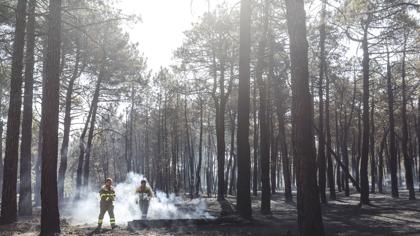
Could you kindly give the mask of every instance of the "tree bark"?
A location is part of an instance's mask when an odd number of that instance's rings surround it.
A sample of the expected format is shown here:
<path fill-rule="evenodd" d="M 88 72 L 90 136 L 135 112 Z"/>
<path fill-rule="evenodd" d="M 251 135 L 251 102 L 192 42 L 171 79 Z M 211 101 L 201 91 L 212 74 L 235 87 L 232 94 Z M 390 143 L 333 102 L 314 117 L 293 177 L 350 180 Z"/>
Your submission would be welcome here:
<path fill-rule="evenodd" d="M 369 59 L 368 36 L 368 32 L 370 20 L 370 14 L 367 19 L 364 23 L 364 32 L 362 45 L 363 51 L 363 58 L 362 62 L 363 72 L 363 98 L 362 96 L 363 104 L 363 127 L 362 148 L 360 168 L 360 179 L 361 189 L 360 200 L 360 204 L 369 204 L 369 191 L 368 168 L 369 146 L 369 135 L 370 131 L 369 126 Z"/>
<path fill-rule="evenodd" d="M 249 135 L 250 85 L 250 57 L 251 35 L 250 31 L 251 21 L 251 0 L 241 0 L 240 25 L 240 37 L 239 60 L 239 74 L 238 109 L 238 118 L 237 141 L 238 165 L 237 198 L 237 209 L 241 217 L 249 219 L 252 217 L 250 185 L 250 158 Z"/>
<path fill-rule="evenodd" d="M 26 10 L 27 0 L 18 0 L 17 4 L 16 15 L 15 37 L 14 37 L 13 42 L 12 65 L 11 70 L 9 106 L 6 133 L 6 144 L 3 175 L 3 183 L 1 207 L 1 219 L 3 223 L 10 223 L 16 221 L 17 213 L 17 200 L 16 196 L 18 159 L 19 139 L 22 97 L 22 77 L 24 46 L 25 29 L 26 21 Z"/>
<path fill-rule="evenodd" d="M 269 1 L 265 1 L 264 9 L 263 28 L 263 34 L 258 46 L 257 64 L 256 69 L 255 75 L 257 80 L 260 96 L 259 103 L 259 111 L 260 145 L 261 180 L 262 191 L 261 200 L 261 212 L 264 214 L 269 214 L 271 210 L 270 201 L 271 203 L 270 180 L 270 150 L 268 109 L 268 86 L 267 81 L 263 80 L 263 73 L 265 66 L 264 60 L 266 48 L 266 43 L 268 24 L 268 17 Z"/>
<path fill-rule="evenodd" d="M 25 83 L 23 107 L 22 130 L 21 142 L 20 165 L 20 177 L 19 200 L 19 215 L 24 216 L 28 216 L 32 215 L 32 193 L 31 180 L 32 138 L 32 112 L 33 90 L 34 53 L 35 41 L 35 14 L 36 0 L 30 0 L 28 3 L 28 19 L 26 33 L 26 44 L 25 72 L 24 77 Z"/>
<path fill-rule="evenodd" d="M 389 138 L 389 147 L 390 161 L 391 183 L 391 193 L 392 197 L 397 198 L 399 197 L 398 187 L 397 168 L 397 155 L 396 151 L 395 132 L 394 109 L 394 98 L 392 84 L 392 76 L 390 60 L 390 54 L 387 47 L 387 84 L 388 106 L 388 111 L 389 133 L 390 137 Z"/>
<path fill-rule="evenodd" d="M 383 153 L 386 141 L 386 139 L 388 131 L 386 131 L 384 130 L 383 138 L 382 139 L 378 153 L 378 191 L 379 193 L 383 193 L 383 172 L 384 166 Z"/>
<path fill-rule="evenodd" d="M 48 43 L 46 73 L 45 96 L 42 100 L 42 131 L 43 140 L 42 145 L 42 158 L 41 195 L 41 235 L 51 235 L 56 233 L 60 233 L 60 222 L 58 204 L 57 175 L 58 136 L 59 113 L 60 57 L 61 33 L 61 0 L 50 0 L 49 7 L 48 30 Z"/>
<path fill-rule="evenodd" d="M 256 89 L 257 87 L 256 83 L 256 79 L 254 79 L 253 94 L 253 173 L 252 178 L 253 176 L 252 183 L 253 181 L 252 187 L 252 191 L 254 196 L 257 196 L 258 192 L 258 158 L 259 154 L 258 143 L 258 133 L 257 112 L 257 101 L 256 103 L 257 97 L 257 93 Z"/>
<path fill-rule="evenodd" d="M 406 182 L 406 186 L 409 191 L 409 199 L 414 201 L 415 197 L 413 178 L 412 158 L 409 154 L 408 149 L 408 141 L 409 143 L 408 134 L 408 126 L 406 106 L 407 106 L 406 85 L 406 71 L 405 64 L 406 54 L 407 34 L 407 30 L 404 30 L 404 38 L 401 69 L 402 87 L 402 105 L 401 109 L 402 119 L 402 150 L 404 158 L 405 176 Z"/>
<path fill-rule="evenodd" d="M 374 89 L 372 90 L 371 105 L 371 109 L 370 116 L 371 116 L 370 120 L 371 124 L 370 139 L 370 154 L 371 180 L 371 192 L 374 193 L 376 192 L 375 186 L 376 182 L 376 172 L 375 151 L 375 129 L 374 116 L 375 108 Z"/>
<path fill-rule="evenodd" d="M 67 166 L 68 149 L 70 132 L 71 122 L 71 113 L 72 99 L 73 89 L 75 81 L 79 76 L 82 70 L 79 72 L 80 51 L 79 42 L 77 39 L 76 44 L 76 54 L 75 65 L 72 76 L 69 80 L 66 93 L 65 104 L 64 125 L 63 138 L 60 153 L 60 157 L 61 157 L 58 176 L 58 191 L 60 200 L 64 199 L 64 183 Z"/>
<path fill-rule="evenodd" d="M 308 53 L 308 44 L 306 36 L 306 32 L 304 4 L 303 0 L 286 0 L 286 13 L 290 47 L 290 52 L 292 83 L 292 103 L 293 121 L 295 124 L 293 135 L 295 146 L 297 165 L 297 196 L 298 226 L 300 235 L 311 235 L 315 236 L 320 235 L 324 235 L 324 229 L 322 221 L 321 210 L 316 180 L 316 155 L 313 131 L 313 105 L 311 95 L 309 90 Z"/>
<path fill-rule="evenodd" d="M 83 182 L 82 182 L 84 187 L 87 187 L 89 183 L 90 159 L 91 148 L 93 139 L 93 134 L 95 126 L 96 117 L 99 100 L 101 85 L 105 75 L 105 69 L 103 64 L 102 63 L 99 73 L 98 78 L 95 89 L 90 109 L 92 110 L 90 121 L 90 125 L 88 135 L 87 143 L 85 153 L 83 169 Z"/>
<path fill-rule="evenodd" d="M 203 137 L 203 104 L 204 102 L 202 98 L 200 98 L 200 122 L 199 141 L 199 156 L 198 165 L 196 171 L 196 190 L 195 194 L 198 198 L 199 195 L 201 183 L 201 174 L 202 156 Z"/>
<path fill-rule="evenodd" d="M 320 55 L 319 78 L 319 86 L 318 90 L 319 98 L 319 130 L 318 137 L 319 135 L 318 144 L 318 155 L 317 159 L 318 163 L 318 175 L 320 198 L 322 203 L 327 203 L 326 192 L 326 162 L 325 158 L 324 125 L 324 109 L 323 104 L 324 106 L 323 95 L 323 84 L 325 72 L 325 37 L 326 39 L 325 24 L 326 5 L 325 0 L 322 3 L 322 7 L 320 25 Z"/>

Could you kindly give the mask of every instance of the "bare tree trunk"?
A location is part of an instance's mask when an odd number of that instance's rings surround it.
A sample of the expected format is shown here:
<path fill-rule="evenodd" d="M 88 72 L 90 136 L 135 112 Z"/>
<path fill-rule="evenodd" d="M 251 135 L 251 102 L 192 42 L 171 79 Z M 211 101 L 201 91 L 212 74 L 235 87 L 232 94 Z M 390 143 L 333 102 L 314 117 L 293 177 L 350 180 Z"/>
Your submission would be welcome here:
<path fill-rule="evenodd" d="M 252 178 L 253 183 L 253 187 L 252 191 L 254 196 L 257 196 L 258 190 L 258 182 L 259 184 L 258 177 L 258 159 L 259 153 L 258 142 L 258 133 L 257 112 L 257 102 L 256 104 L 257 96 L 257 92 L 256 90 L 257 86 L 256 79 L 254 79 L 253 94 L 253 180 Z"/>
<path fill-rule="evenodd" d="M 105 65 L 101 65 L 101 68 L 99 72 L 98 78 L 95 89 L 91 105 L 92 114 L 91 115 L 90 124 L 86 148 L 84 160 L 83 171 L 83 186 L 87 187 L 89 184 L 90 157 L 91 149 L 93 138 L 93 134 L 95 126 L 96 117 L 99 100 L 99 98 L 101 86 L 102 81 L 105 75 L 104 66 Z"/>
<path fill-rule="evenodd" d="M 24 216 L 28 216 L 32 215 L 32 206 L 31 167 L 32 151 L 32 119 L 33 83 L 34 59 L 35 35 L 35 14 L 36 0 L 30 0 L 28 4 L 28 18 L 26 34 L 26 44 L 25 72 L 24 76 L 25 84 L 23 108 L 22 129 L 20 163 L 20 177 L 19 200 L 19 215 Z"/>
<path fill-rule="evenodd" d="M 229 188 L 229 194 L 232 195 L 237 191 L 233 190 L 235 189 L 236 171 L 237 162 L 237 158 L 235 156 L 235 145 L 234 147 L 235 141 L 235 136 L 236 126 L 235 122 L 236 114 L 235 112 L 231 112 L 230 116 L 231 122 L 231 143 L 230 156 L 232 161 L 233 159 L 233 165 L 231 169 L 230 181 Z"/>
<path fill-rule="evenodd" d="M 329 77 L 326 73 L 326 92 L 325 111 L 326 115 L 325 119 L 326 131 L 326 146 L 332 148 L 331 132 L 330 117 L 330 86 Z M 328 181 L 330 193 L 330 199 L 332 200 L 336 200 L 335 184 L 334 173 L 334 167 L 331 154 L 331 151 L 327 147 L 326 153 L 326 157 L 328 165 L 327 168 Z M 340 159 L 339 150 L 337 150 L 337 157 L 338 161 L 342 161 Z M 337 164 L 337 172 L 339 172 L 340 168 L 339 164 L 338 166 Z"/>
<path fill-rule="evenodd" d="M 342 161 L 342 152 L 340 149 L 340 138 L 341 134 L 338 128 L 338 112 L 336 109 L 334 118 L 335 122 L 335 140 L 336 152 L 340 161 Z M 341 192 L 343 188 L 343 184 L 342 177 L 341 169 L 337 164 L 336 173 L 336 178 L 337 188 L 338 192 Z M 329 86 L 326 87 L 329 89 Z M 327 94 L 329 94 L 328 91 Z"/>
<path fill-rule="evenodd" d="M 4 168 L 3 163 L 3 128 L 4 124 L 1 118 L 0 121 L 0 199 L 2 194 L 1 188 L 2 190 L 3 186 L 3 172 Z M 2 104 L 3 92 L 2 88 L 0 88 L 0 114 L 2 114 Z M 1 86 L 1 81 L 0 84 Z"/>
<path fill-rule="evenodd" d="M 417 148 L 419 159 L 418 173 L 419 185 L 420 185 L 420 95 L 418 96 L 417 109 L 417 142 L 418 148 Z M 419 187 L 420 190 L 420 186 Z"/>
<path fill-rule="evenodd" d="M 15 222 L 17 215 L 17 199 L 16 197 L 18 157 L 19 141 L 20 123 L 22 98 L 22 77 L 24 46 L 25 29 L 26 21 L 26 0 L 17 0 L 15 35 L 13 42 L 12 64 L 10 86 L 10 95 L 6 135 L 6 146 L 4 164 L 1 209 L 2 223 L 8 223 Z"/>
<path fill-rule="evenodd" d="M 80 49 L 79 44 L 79 39 L 76 42 L 76 54 L 75 65 L 72 76 L 69 80 L 67 87 L 65 102 L 64 126 L 63 139 L 60 152 L 61 159 L 60 162 L 58 178 L 58 189 L 59 199 L 62 200 L 64 199 L 64 183 L 67 166 L 68 149 L 70 132 L 71 122 L 71 113 L 72 99 L 73 89 L 75 81 L 79 76 L 81 71 L 79 72 Z"/>
<path fill-rule="evenodd" d="M 290 46 L 291 73 L 292 77 L 293 120 L 295 124 L 293 135 L 295 146 L 297 165 L 297 197 L 298 223 L 300 235 L 312 235 L 313 236 L 324 235 L 324 229 L 322 221 L 321 210 L 316 180 L 316 155 L 313 131 L 313 105 L 311 95 L 309 90 L 308 53 L 308 44 L 306 36 L 305 13 L 303 0 L 286 0 L 286 12 Z"/>
<path fill-rule="evenodd" d="M 281 156 L 282 162 L 284 183 L 285 193 L 285 201 L 288 202 L 292 202 L 291 178 L 290 169 L 289 157 L 288 152 L 286 136 L 285 120 L 284 119 L 285 111 L 280 111 L 280 100 L 279 98 L 277 102 L 278 104 L 277 112 L 279 127 L 279 136 L 281 148 Z"/>
<path fill-rule="evenodd" d="M 318 164 L 318 176 L 320 196 L 322 203 L 327 203 L 326 192 L 326 162 L 325 158 L 324 125 L 324 112 L 323 89 L 323 83 L 325 72 L 325 37 L 326 39 L 325 25 L 326 5 L 325 0 L 322 3 L 322 7 L 320 25 L 320 59 L 319 86 L 318 90 L 319 98 L 319 127 L 318 154 L 317 158 Z"/>
<path fill-rule="evenodd" d="M 360 181 L 361 187 L 360 204 L 369 204 L 369 191 L 368 168 L 369 144 L 369 135 L 370 131 L 369 126 L 369 62 L 368 39 L 368 31 L 370 20 L 370 13 L 365 23 L 364 28 L 364 33 L 362 45 L 363 51 L 363 58 L 362 62 L 363 70 L 363 115 L 363 127 L 362 148 L 360 170 Z"/>
<path fill-rule="evenodd" d="M 384 130 L 383 138 L 382 139 L 379 150 L 378 155 L 378 189 L 379 193 L 383 193 L 383 167 L 384 169 L 383 153 L 386 141 L 387 134 L 388 132 Z"/>
<path fill-rule="evenodd" d="M 250 86 L 250 65 L 251 27 L 251 0 L 241 0 L 240 25 L 240 37 L 239 60 L 239 74 L 238 109 L 237 149 L 238 159 L 237 202 L 237 209 L 241 217 L 249 219 L 252 217 L 250 185 L 250 158 L 249 135 Z"/>
<path fill-rule="evenodd" d="M 392 76 L 390 60 L 390 54 L 387 47 L 387 86 L 388 104 L 388 108 L 389 134 L 390 135 L 389 140 L 390 168 L 391 176 L 391 193 L 392 197 L 397 198 L 399 197 L 398 189 L 397 166 L 397 155 L 396 151 L 395 132 L 394 109 L 394 98 L 392 86 Z"/>
<path fill-rule="evenodd" d="M 371 192 L 374 193 L 376 192 L 375 188 L 376 180 L 376 172 L 375 151 L 375 132 L 374 113 L 375 106 L 374 95 L 374 90 L 375 92 L 374 88 L 372 91 L 371 104 L 371 113 L 370 111 L 371 120 L 370 143 L 370 153 L 371 159 L 370 157 L 371 177 Z"/>
<path fill-rule="evenodd" d="M 213 173 L 212 169 L 213 169 L 212 163 L 213 163 L 211 144 L 211 134 L 209 126 L 207 130 L 208 135 L 207 140 L 208 144 L 207 145 L 207 164 L 206 173 L 207 195 L 210 197 L 212 193 L 213 177 Z M 208 116 L 207 124 L 210 124 L 210 113 Z"/>
<path fill-rule="evenodd" d="M 408 126 L 406 106 L 407 106 L 406 85 L 406 73 L 405 62 L 406 54 L 407 34 L 407 30 L 404 30 L 404 42 L 403 49 L 401 74 L 402 82 L 402 106 L 401 110 L 402 116 L 402 150 L 404 158 L 405 176 L 406 182 L 406 186 L 409 191 L 409 199 L 414 201 L 415 197 L 413 178 L 412 158 L 409 154 L 408 149 Z"/>
<path fill-rule="evenodd" d="M 42 100 L 42 131 L 43 140 L 42 145 L 42 158 L 41 195 L 41 235 L 51 235 L 56 233 L 60 233 L 60 224 L 58 204 L 57 175 L 58 136 L 59 113 L 60 57 L 61 33 L 61 0 L 50 0 L 49 8 L 48 35 L 47 66 L 46 75 L 45 96 Z"/>
<path fill-rule="evenodd" d="M 82 185 L 83 165 L 85 153 L 85 138 L 88 128 L 92 113 L 92 109 L 90 107 L 88 115 L 85 122 L 84 127 L 80 136 L 79 141 L 79 149 L 80 149 L 79 153 L 78 164 L 76 174 L 76 191 L 75 200 L 79 200 L 80 198 L 81 189 Z"/>

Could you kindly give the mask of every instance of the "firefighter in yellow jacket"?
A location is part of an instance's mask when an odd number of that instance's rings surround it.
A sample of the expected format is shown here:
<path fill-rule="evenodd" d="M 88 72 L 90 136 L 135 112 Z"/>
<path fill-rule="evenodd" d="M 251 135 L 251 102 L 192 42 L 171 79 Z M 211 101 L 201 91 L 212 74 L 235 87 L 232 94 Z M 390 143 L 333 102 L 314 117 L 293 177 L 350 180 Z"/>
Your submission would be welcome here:
<path fill-rule="evenodd" d="M 102 186 L 99 192 L 100 196 L 100 213 L 98 219 L 98 226 L 96 230 L 96 231 L 100 231 L 102 226 L 103 220 L 103 218 L 106 212 L 108 212 L 110 218 L 110 222 L 112 229 L 113 229 L 117 227 L 115 223 L 114 208 L 113 202 L 115 199 L 115 192 L 112 185 L 112 180 L 111 178 L 107 178 L 105 182 L 105 185 Z"/>
<path fill-rule="evenodd" d="M 148 211 L 150 199 L 154 196 L 152 189 L 146 185 L 146 180 L 142 180 L 141 183 L 140 188 L 139 186 L 136 190 L 136 193 L 139 194 L 139 204 L 142 215 L 142 219 L 146 219 Z"/>

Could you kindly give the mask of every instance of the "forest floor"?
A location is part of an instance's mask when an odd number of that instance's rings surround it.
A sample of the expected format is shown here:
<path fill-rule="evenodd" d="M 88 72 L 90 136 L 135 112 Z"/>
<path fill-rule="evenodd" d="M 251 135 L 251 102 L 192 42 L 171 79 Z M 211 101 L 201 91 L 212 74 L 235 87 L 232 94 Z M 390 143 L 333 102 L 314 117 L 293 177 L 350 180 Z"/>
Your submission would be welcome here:
<path fill-rule="evenodd" d="M 358 206 L 359 194 L 354 194 L 349 197 L 338 194 L 338 201 L 331 201 L 322 207 L 323 211 L 323 218 L 326 235 L 420 235 L 420 200 L 411 201 L 407 200 L 406 193 L 402 193 L 400 199 L 393 199 L 389 195 L 377 194 L 370 194 L 372 206 Z M 260 215 L 258 198 L 253 198 L 253 214 L 254 220 L 250 221 L 241 220 L 233 214 L 229 214 L 229 208 L 235 204 L 235 198 L 229 196 L 223 207 L 213 198 L 206 198 L 209 214 L 225 218 L 227 223 L 210 224 L 206 225 L 174 224 L 168 227 L 150 227 L 143 229 L 129 230 L 126 225 L 122 225 L 117 229 L 111 231 L 106 223 L 103 232 L 94 235 L 204 235 L 242 235 L 297 235 L 297 213 L 295 203 L 286 204 L 283 200 L 283 194 L 275 194 L 272 198 L 272 216 Z M 33 218 L 20 218 L 18 222 L 13 224 L 0 226 L 0 235 L 39 235 L 39 212 L 36 211 Z M 92 235 L 95 228 L 95 225 L 70 225 L 66 219 L 62 219 L 62 235 Z M 224 216 L 221 216 L 222 211 Z"/>

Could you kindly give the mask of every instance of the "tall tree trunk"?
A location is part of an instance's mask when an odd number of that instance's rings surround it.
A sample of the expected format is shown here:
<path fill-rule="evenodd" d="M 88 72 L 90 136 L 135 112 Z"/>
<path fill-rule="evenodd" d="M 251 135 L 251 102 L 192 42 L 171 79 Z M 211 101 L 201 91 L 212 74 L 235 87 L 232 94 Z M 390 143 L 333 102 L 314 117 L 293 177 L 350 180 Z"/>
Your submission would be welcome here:
<path fill-rule="evenodd" d="M 61 33 L 61 0 L 50 0 L 49 9 L 48 33 L 47 68 L 45 91 L 45 96 L 42 100 L 42 131 L 43 138 L 42 147 L 42 158 L 41 195 L 41 235 L 51 235 L 56 233 L 60 233 L 60 224 L 58 204 L 57 175 L 58 136 L 59 113 L 60 57 Z"/>
<path fill-rule="evenodd" d="M 375 193 L 376 176 L 376 172 L 375 151 L 375 131 L 374 114 L 375 104 L 374 93 L 374 89 L 372 90 L 371 105 L 371 110 L 370 114 L 371 118 L 370 123 L 371 121 L 370 140 L 370 156 L 371 178 L 371 193 Z"/>
<path fill-rule="evenodd" d="M 88 135 L 87 143 L 85 153 L 83 169 L 83 186 L 86 187 L 90 184 L 89 183 L 90 159 L 91 149 L 93 138 L 93 134 L 95 126 L 96 117 L 99 100 L 99 98 L 101 86 L 102 81 L 105 75 L 105 70 L 104 66 L 106 65 L 101 65 L 101 68 L 99 72 L 98 78 L 95 89 L 90 109 L 92 110 Z"/>
<path fill-rule="evenodd" d="M 326 137 L 326 146 L 329 147 L 326 151 L 326 157 L 328 165 L 327 168 L 328 181 L 330 193 L 330 199 L 332 200 L 336 200 L 335 184 L 334 173 L 334 167 L 331 154 L 330 148 L 332 149 L 331 131 L 330 118 L 330 86 L 329 77 L 326 72 L 325 74 L 326 80 L 326 94 L 325 109 L 326 117 L 325 115 Z M 339 150 L 337 150 L 337 157 L 338 161 L 341 161 L 340 158 Z M 337 172 L 339 172 L 340 168 L 339 164 L 338 166 L 337 164 Z"/>
<path fill-rule="evenodd" d="M 282 168 L 284 182 L 285 196 L 285 201 L 288 202 L 292 202 L 291 177 L 290 170 L 290 166 L 288 152 L 286 136 L 286 127 L 285 120 L 284 115 L 285 117 L 285 112 L 282 108 L 280 111 L 281 107 L 280 101 L 281 103 L 281 98 L 279 97 L 277 101 L 278 105 L 277 106 L 278 113 L 277 113 L 279 128 L 279 139 L 281 147 L 281 152 Z"/>
<path fill-rule="evenodd" d="M 278 148 L 279 144 L 278 139 L 278 135 L 275 135 L 275 125 L 276 121 L 275 118 L 275 114 L 272 102 L 273 100 L 272 98 L 273 90 L 271 89 L 274 85 L 275 78 L 274 75 L 274 38 L 272 33 L 270 30 L 269 37 L 269 44 L 268 51 L 269 49 L 268 70 L 269 68 L 268 77 L 268 100 L 267 102 L 270 109 L 268 111 L 270 123 L 270 138 L 271 146 L 270 169 L 270 177 L 271 181 L 270 182 L 271 194 L 276 194 L 276 176 L 277 166 Z"/>
<path fill-rule="evenodd" d="M 318 144 L 318 159 L 317 157 L 318 165 L 318 176 L 320 197 L 322 203 L 327 203 L 326 192 L 326 162 L 325 158 L 324 125 L 324 109 L 323 104 L 324 106 L 323 95 L 323 84 L 325 72 L 325 40 L 326 36 L 325 27 L 325 23 L 326 5 L 325 0 L 322 3 L 322 7 L 320 25 L 320 51 L 319 86 L 318 90 L 319 98 L 319 130 L 318 137 L 319 135 Z"/>
<path fill-rule="evenodd" d="M 386 141 L 386 139 L 388 131 L 386 131 L 384 130 L 383 138 L 382 139 L 378 153 L 378 191 L 379 193 L 383 193 L 383 172 L 384 166 L 383 153 Z"/>
<path fill-rule="evenodd" d="M 252 217 L 250 185 L 250 158 L 249 135 L 250 86 L 250 64 L 251 28 L 251 0 L 241 0 L 240 21 L 240 37 L 239 60 L 239 74 L 238 109 L 237 149 L 238 159 L 237 202 L 237 209 L 241 217 L 249 219 Z"/>
<path fill-rule="evenodd" d="M 212 193 L 213 177 L 213 170 L 212 172 L 213 167 L 213 163 L 211 143 L 211 137 L 210 127 L 208 127 L 207 130 L 208 137 L 207 138 L 207 143 L 208 141 L 207 148 L 207 164 L 206 175 L 206 179 L 207 189 L 206 187 L 207 195 L 210 197 Z M 210 114 L 209 112 L 208 117 L 207 124 L 210 124 Z"/>
<path fill-rule="evenodd" d="M 34 198 L 34 205 L 37 206 L 37 207 L 41 205 L 41 176 L 42 154 L 42 141 L 43 137 L 42 132 L 42 122 L 43 117 L 41 115 L 40 119 L 38 129 L 39 127 L 38 134 L 38 143 L 37 158 L 35 166 L 35 177 Z M 43 96 L 44 98 L 46 89 L 45 90 L 46 80 L 46 75 L 47 67 L 46 69 L 47 61 L 47 48 L 48 42 L 47 37 L 46 35 L 43 39 L 42 62 L 42 98 Z"/>
<path fill-rule="evenodd" d="M 417 143 L 418 147 L 417 150 L 419 158 L 418 174 L 419 184 L 419 190 L 420 188 L 420 95 L 418 96 L 417 109 L 417 125 Z"/>
<path fill-rule="evenodd" d="M 257 97 L 257 92 L 256 90 L 257 86 L 256 79 L 254 79 L 253 94 L 253 168 L 252 191 L 254 196 L 257 196 L 258 192 L 258 182 L 259 184 L 258 177 L 258 159 L 259 153 L 258 142 L 258 133 L 257 112 L 257 101 L 256 103 Z"/>
<path fill-rule="evenodd" d="M 406 186 L 409 191 L 409 199 L 414 201 L 415 197 L 413 178 L 412 158 L 409 154 L 408 149 L 408 141 L 409 143 L 408 134 L 408 126 L 406 106 L 407 106 L 406 83 L 406 71 L 405 64 L 406 54 L 407 34 L 407 30 L 404 30 L 404 39 L 402 61 L 401 73 L 402 83 L 402 106 L 401 110 L 402 116 L 402 150 L 404 158 L 405 176 Z"/>
<path fill-rule="evenodd" d="M 198 198 L 199 195 L 201 183 L 201 174 L 202 156 L 203 130 L 203 104 L 204 102 L 202 98 L 200 98 L 200 120 L 199 147 L 199 156 L 198 165 L 196 171 L 196 190 L 195 194 Z"/>
<path fill-rule="evenodd" d="M 362 96 L 363 104 L 363 128 L 362 147 L 360 169 L 360 179 L 361 189 L 360 200 L 360 204 L 369 204 L 369 191 L 368 168 L 369 144 L 369 135 L 370 131 L 369 126 L 369 59 L 368 36 L 368 31 L 371 15 L 370 17 L 370 13 L 364 25 L 364 32 L 362 45 L 363 51 L 363 58 L 362 62 L 363 72 L 363 98 Z"/>
<path fill-rule="evenodd" d="M 79 71 L 80 49 L 79 44 L 79 40 L 76 39 L 76 54 L 75 65 L 72 76 L 69 80 L 66 93 L 65 104 L 64 125 L 63 138 L 60 153 L 60 157 L 61 157 L 58 176 L 58 192 L 60 200 L 64 199 L 64 183 L 67 166 L 68 149 L 70 132 L 71 122 L 71 113 L 72 99 L 73 89 L 75 81 L 80 75 Z"/>
<path fill-rule="evenodd" d="M 225 181 L 224 177 L 225 159 L 225 118 L 224 114 L 226 105 L 225 92 L 225 74 L 224 69 L 225 71 L 225 64 L 223 60 L 219 65 L 221 70 L 220 77 L 218 83 L 216 78 L 214 82 L 213 96 L 216 106 L 216 117 L 215 121 L 216 125 L 217 161 L 217 197 L 218 201 L 224 200 L 224 191 Z M 216 88 L 219 87 L 220 91 L 219 95 L 216 94 Z"/>
<path fill-rule="evenodd" d="M 313 131 L 313 105 L 311 95 L 309 91 L 309 84 L 308 80 L 309 76 L 308 67 L 308 44 L 306 36 L 305 13 L 303 0 L 286 0 L 286 12 L 290 46 L 290 52 L 292 83 L 292 103 L 293 121 L 295 124 L 293 135 L 294 140 L 297 164 L 297 198 L 298 224 L 300 235 L 308 236 L 311 235 L 315 236 L 324 235 L 324 229 L 322 221 L 321 210 L 316 180 L 316 155 Z"/>
<path fill-rule="evenodd" d="M 235 156 L 234 147 L 235 149 L 235 137 L 236 125 L 235 123 L 236 113 L 231 111 L 230 113 L 231 133 L 230 161 L 233 161 L 233 165 L 231 169 L 230 178 L 229 190 L 229 194 L 232 195 L 234 191 L 235 171 L 237 163 Z"/>
<path fill-rule="evenodd" d="M 90 120 L 92 115 L 92 110 L 90 107 L 88 115 L 85 122 L 84 127 L 80 136 L 79 141 L 79 149 L 80 149 L 79 153 L 78 164 L 76 174 L 76 191 L 75 200 L 79 200 L 80 198 L 80 194 L 82 190 L 83 170 L 83 165 L 85 153 L 85 148 L 86 143 L 85 142 L 85 138 L 89 125 Z"/>
<path fill-rule="evenodd" d="M 342 152 L 340 146 L 340 138 L 341 134 L 338 128 L 338 112 L 336 109 L 334 118 L 335 122 L 335 138 L 336 152 L 338 156 L 339 161 L 342 161 Z M 341 192 L 343 188 L 343 183 L 342 178 L 341 167 L 340 169 L 337 165 L 336 173 L 336 177 L 337 187 L 338 192 Z M 329 86 L 326 87 L 329 89 Z M 327 94 L 329 94 L 328 91 Z"/>
<path fill-rule="evenodd" d="M 391 175 L 391 193 L 392 197 L 397 198 L 399 197 L 398 187 L 397 168 L 397 156 L 396 149 L 395 132 L 394 109 L 394 98 L 392 84 L 392 76 L 390 60 L 390 54 L 387 47 L 387 84 L 388 106 L 388 111 L 389 133 L 390 136 L 389 139 L 390 169 Z"/>
<path fill-rule="evenodd" d="M 33 90 L 34 53 L 35 41 L 35 14 L 36 0 L 30 0 L 28 4 L 28 20 L 26 34 L 27 35 L 26 44 L 25 72 L 24 76 L 25 84 L 23 107 L 22 129 L 20 161 L 20 176 L 19 199 L 19 215 L 24 216 L 28 216 L 32 215 L 32 194 L 31 179 L 32 139 L 32 112 Z"/>
<path fill-rule="evenodd" d="M 268 17 L 269 1 L 265 1 L 264 9 L 263 28 L 263 34 L 258 46 L 257 64 L 256 71 L 256 77 L 258 84 L 260 94 L 259 105 L 260 143 L 260 152 L 261 174 L 261 184 L 262 188 L 261 203 L 261 212 L 264 214 L 269 214 L 271 210 L 270 209 L 271 196 L 270 189 L 270 160 L 269 162 L 270 154 L 269 126 L 268 111 L 268 86 L 267 81 L 263 81 L 263 73 L 265 65 L 264 60 L 266 47 L 266 43 L 268 24 Z"/>
<path fill-rule="evenodd" d="M 22 77 L 24 46 L 25 29 L 26 21 L 26 10 L 27 0 L 17 0 L 15 35 L 13 42 L 12 65 L 11 72 L 9 105 L 6 135 L 6 144 L 3 177 L 3 184 L 1 208 L 2 223 L 8 223 L 15 222 L 17 215 L 17 200 L 16 195 L 18 158 L 19 140 L 20 124 L 22 96 Z"/>
<path fill-rule="evenodd" d="M 3 163 L 3 128 L 4 124 L 1 118 L 0 121 L 0 197 L 1 199 L 3 184 L 3 172 L 4 168 Z M 2 110 L 3 92 L 2 88 L 0 88 L 0 114 L 2 114 Z M 1 81 L 0 84 L 1 86 Z"/>

